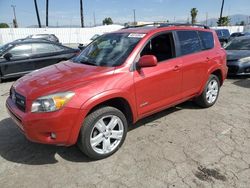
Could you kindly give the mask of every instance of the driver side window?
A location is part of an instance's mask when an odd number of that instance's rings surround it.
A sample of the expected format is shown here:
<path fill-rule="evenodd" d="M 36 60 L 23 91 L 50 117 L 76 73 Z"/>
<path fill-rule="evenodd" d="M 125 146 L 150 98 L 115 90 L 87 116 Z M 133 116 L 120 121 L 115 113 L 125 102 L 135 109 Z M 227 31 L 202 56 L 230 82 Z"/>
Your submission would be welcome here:
<path fill-rule="evenodd" d="M 29 56 L 32 52 L 31 44 L 21 44 L 23 45 L 18 45 L 9 50 L 8 54 L 9 53 L 11 54 L 13 58 L 25 57 Z"/>
<path fill-rule="evenodd" d="M 157 36 L 153 38 L 149 41 L 148 42 L 142 51 L 141 50 L 140 57 L 141 57 L 145 55 L 153 55 L 157 58 L 158 62 L 161 62 L 172 58 L 175 57 L 174 42 L 172 33 L 166 33 Z"/>

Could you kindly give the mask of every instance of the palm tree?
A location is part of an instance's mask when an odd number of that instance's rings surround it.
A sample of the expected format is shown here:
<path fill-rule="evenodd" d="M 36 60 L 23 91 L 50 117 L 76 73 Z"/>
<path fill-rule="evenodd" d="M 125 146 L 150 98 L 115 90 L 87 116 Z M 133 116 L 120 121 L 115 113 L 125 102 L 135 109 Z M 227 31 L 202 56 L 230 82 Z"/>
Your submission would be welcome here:
<path fill-rule="evenodd" d="M 83 28 L 84 27 L 84 23 L 83 12 L 83 5 L 82 0 L 80 0 L 80 9 L 81 23 L 81 27 Z"/>
<path fill-rule="evenodd" d="M 34 1 L 36 11 L 37 19 L 39 28 L 41 28 L 41 24 L 38 10 L 37 1 L 35 0 Z"/>
<path fill-rule="evenodd" d="M 191 23 L 194 24 L 196 23 L 196 19 L 198 12 L 199 11 L 195 8 L 192 8 L 191 11 L 191 15 L 192 19 Z"/>
<path fill-rule="evenodd" d="M 49 4 L 49 0 L 46 0 L 46 27 L 48 27 L 48 12 Z"/>

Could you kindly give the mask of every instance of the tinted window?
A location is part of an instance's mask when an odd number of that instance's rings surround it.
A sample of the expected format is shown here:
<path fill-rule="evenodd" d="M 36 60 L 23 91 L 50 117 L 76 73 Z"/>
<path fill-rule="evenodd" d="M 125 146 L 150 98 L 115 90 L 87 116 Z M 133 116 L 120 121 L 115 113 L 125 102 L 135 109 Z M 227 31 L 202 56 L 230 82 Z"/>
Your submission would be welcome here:
<path fill-rule="evenodd" d="M 228 43 L 225 48 L 227 50 L 250 50 L 250 37 L 238 37 L 240 38 L 236 38 Z"/>
<path fill-rule="evenodd" d="M 10 53 L 11 53 L 13 57 L 20 57 L 18 56 L 23 57 L 30 55 L 32 53 L 31 44 L 21 44 L 23 45 L 19 45 L 12 48 L 9 52 Z"/>
<path fill-rule="evenodd" d="M 200 31 L 198 32 L 201 40 L 202 41 L 203 49 L 212 49 L 214 46 L 214 41 L 213 34 L 210 32 Z"/>
<path fill-rule="evenodd" d="M 196 31 L 177 31 L 177 34 L 180 42 L 181 54 L 184 55 L 185 55 L 201 51 L 201 45 L 200 40 Z"/>
<path fill-rule="evenodd" d="M 173 42 L 173 38 L 172 33 L 166 33 L 168 34 L 163 34 L 155 37 L 149 41 L 142 51 L 140 55 L 140 56 L 147 55 L 153 55 L 157 57 L 158 62 L 164 61 L 168 59 L 173 58 L 175 55 L 175 50 Z"/>
<path fill-rule="evenodd" d="M 222 30 L 223 36 L 228 37 L 230 36 L 230 34 L 228 30 Z"/>
<path fill-rule="evenodd" d="M 63 49 L 61 47 L 53 45 L 54 44 L 40 43 L 36 43 L 32 44 L 32 50 L 34 54 L 37 54 L 48 53 L 62 51 Z"/>

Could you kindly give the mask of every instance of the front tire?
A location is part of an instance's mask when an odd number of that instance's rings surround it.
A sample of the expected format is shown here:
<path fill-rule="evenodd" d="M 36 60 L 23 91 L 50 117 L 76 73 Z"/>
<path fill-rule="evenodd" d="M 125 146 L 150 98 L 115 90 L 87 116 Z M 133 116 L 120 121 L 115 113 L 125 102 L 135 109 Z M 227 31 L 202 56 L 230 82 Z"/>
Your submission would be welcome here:
<path fill-rule="evenodd" d="M 124 141 L 127 133 L 127 122 L 126 118 L 123 113 L 119 110 L 113 107 L 106 106 L 98 109 L 89 114 L 84 121 L 82 126 L 80 132 L 77 144 L 81 151 L 89 157 L 96 160 L 106 158 L 114 153 L 120 148 Z"/>
<path fill-rule="evenodd" d="M 206 84 L 206 86 L 203 91 L 201 95 L 195 99 L 195 102 L 200 106 L 206 108 L 213 106 L 216 102 L 218 98 L 220 89 L 220 82 L 217 76 L 212 74 L 209 78 Z"/>

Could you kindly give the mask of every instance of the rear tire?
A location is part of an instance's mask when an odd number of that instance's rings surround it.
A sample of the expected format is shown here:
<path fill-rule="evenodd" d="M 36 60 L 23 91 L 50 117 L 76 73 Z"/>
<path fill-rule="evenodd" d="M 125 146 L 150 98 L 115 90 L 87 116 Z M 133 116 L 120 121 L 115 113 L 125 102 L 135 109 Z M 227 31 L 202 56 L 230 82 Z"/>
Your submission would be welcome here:
<path fill-rule="evenodd" d="M 96 160 L 106 158 L 114 153 L 120 148 L 124 141 L 126 136 L 127 130 L 127 120 L 123 113 L 119 110 L 113 107 L 107 106 L 99 108 L 88 115 L 85 119 L 81 128 L 77 144 L 80 150 L 89 157 Z"/>
<path fill-rule="evenodd" d="M 195 99 L 195 102 L 200 106 L 204 108 L 207 108 L 213 106 L 216 102 L 218 98 L 220 89 L 220 82 L 217 76 L 212 74 L 213 75 L 210 75 L 205 87 L 201 95 Z"/>

